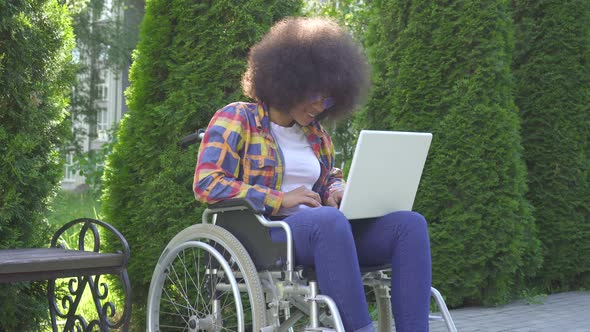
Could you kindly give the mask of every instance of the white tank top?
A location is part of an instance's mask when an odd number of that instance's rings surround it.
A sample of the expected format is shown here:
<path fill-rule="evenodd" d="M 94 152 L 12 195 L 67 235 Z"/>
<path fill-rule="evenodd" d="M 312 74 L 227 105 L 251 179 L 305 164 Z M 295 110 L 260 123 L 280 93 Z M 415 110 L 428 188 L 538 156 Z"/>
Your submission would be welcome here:
<path fill-rule="evenodd" d="M 284 160 L 284 174 L 281 189 L 281 191 L 286 192 L 293 190 L 303 185 L 310 191 L 319 178 L 321 171 L 319 161 L 315 155 L 301 127 L 297 123 L 290 127 L 284 127 L 271 122 L 271 129 L 274 137 L 281 150 Z M 281 208 L 278 215 L 290 215 L 304 208 L 309 208 L 305 205 L 299 205 L 298 207 L 288 208 Z"/>

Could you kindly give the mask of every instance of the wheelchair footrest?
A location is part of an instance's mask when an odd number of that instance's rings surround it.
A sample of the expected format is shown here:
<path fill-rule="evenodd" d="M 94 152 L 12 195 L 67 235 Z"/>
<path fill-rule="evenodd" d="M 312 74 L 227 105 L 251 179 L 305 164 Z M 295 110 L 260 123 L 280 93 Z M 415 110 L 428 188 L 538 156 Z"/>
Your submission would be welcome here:
<path fill-rule="evenodd" d="M 429 315 L 429 320 L 432 321 L 445 321 L 445 319 L 441 316 L 433 315 Z"/>
<path fill-rule="evenodd" d="M 275 325 L 272 325 L 268 326 L 261 328 L 259 332 L 274 332 L 278 329 L 277 328 Z"/>

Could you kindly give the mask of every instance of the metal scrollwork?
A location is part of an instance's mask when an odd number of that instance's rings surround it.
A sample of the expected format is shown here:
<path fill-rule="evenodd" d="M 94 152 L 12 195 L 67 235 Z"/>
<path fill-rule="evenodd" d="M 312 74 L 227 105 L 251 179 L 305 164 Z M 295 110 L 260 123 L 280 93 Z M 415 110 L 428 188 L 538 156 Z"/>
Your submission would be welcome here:
<path fill-rule="evenodd" d="M 63 331 L 72 332 L 107 331 L 114 329 L 128 330 L 131 307 L 130 298 L 131 289 L 126 267 L 129 257 L 129 248 L 127 242 L 119 232 L 110 225 L 102 221 L 91 219 L 79 219 L 68 223 L 58 230 L 51 241 L 51 247 L 64 247 L 59 243 L 59 239 L 66 230 L 77 224 L 82 224 L 78 238 L 78 250 L 85 250 L 89 241 L 93 252 L 99 253 L 100 247 L 100 233 L 96 226 L 99 225 L 115 234 L 121 243 L 123 248 L 124 262 L 118 277 L 121 281 L 125 297 L 124 308 L 121 315 L 117 317 L 117 311 L 114 303 L 107 300 L 109 293 L 109 289 L 106 281 L 101 280 L 102 274 L 76 276 L 69 279 L 66 294 L 61 293 L 65 289 L 60 289 L 56 295 L 56 280 L 49 280 L 48 287 L 48 297 L 53 330 L 57 331 L 58 320 L 64 324 Z M 98 318 L 87 321 L 78 311 L 85 289 L 90 291 Z M 115 322 L 110 320 L 114 318 L 118 318 Z M 61 306 L 57 304 L 61 301 Z"/>

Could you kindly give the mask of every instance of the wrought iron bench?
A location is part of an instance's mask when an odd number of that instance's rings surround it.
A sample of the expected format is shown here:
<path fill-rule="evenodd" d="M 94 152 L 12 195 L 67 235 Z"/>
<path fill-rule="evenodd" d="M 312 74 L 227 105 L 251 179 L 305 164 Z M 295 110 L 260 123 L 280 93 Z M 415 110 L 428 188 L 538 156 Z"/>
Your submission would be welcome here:
<path fill-rule="evenodd" d="M 0 251 L 0 283 L 42 280 L 48 280 L 47 294 L 53 331 L 58 331 L 58 319 L 64 322 L 64 331 L 108 331 L 115 329 L 128 330 L 131 310 L 131 289 L 126 269 L 130 253 L 127 241 L 116 229 L 107 223 L 99 220 L 85 218 L 72 221 L 60 228 L 53 236 L 50 248 L 4 249 Z M 113 303 L 108 299 L 109 291 L 107 283 L 103 275 L 111 275 L 117 277 L 120 281 L 124 296 L 124 309 L 122 314 L 117 312 Z M 97 316 L 89 321 L 77 312 L 85 289 L 91 292 Z M 114 252 L 105 252 L 101 245 L 99 227 L 112 233 L 120 243 L 121 249 Z M 72 232 L 77 232 L 78 249 L 66 249 L 60 239 Z M 66 294 L 56 286 L 56 278 L 69 278 Z"/>

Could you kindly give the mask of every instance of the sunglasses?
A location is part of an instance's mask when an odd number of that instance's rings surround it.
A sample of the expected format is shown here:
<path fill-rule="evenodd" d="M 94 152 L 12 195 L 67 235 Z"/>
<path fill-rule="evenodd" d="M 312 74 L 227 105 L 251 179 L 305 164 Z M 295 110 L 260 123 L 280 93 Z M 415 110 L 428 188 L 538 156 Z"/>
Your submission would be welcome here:
<path fill-rule="evenodd" d="M 334 106 L 335 102 L 333 98 L 320 96 L 319 95 L 314 97 L 310 98 L 310 102 L 314 104 L 321 105 L 324 110 L 326 110 Z"/>

